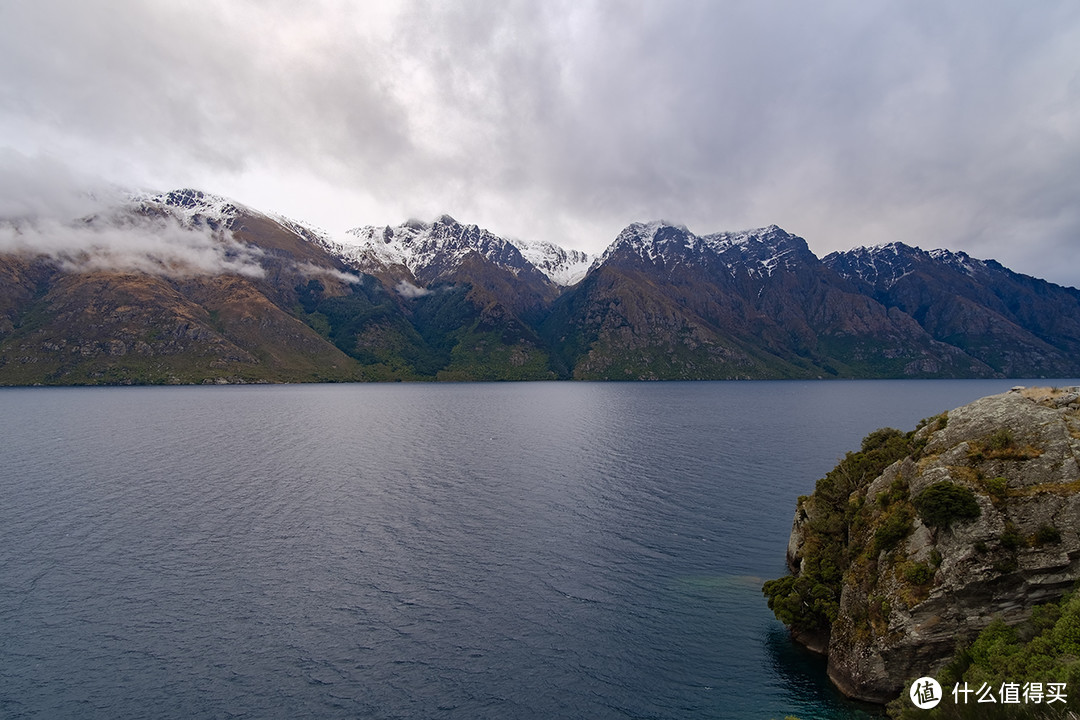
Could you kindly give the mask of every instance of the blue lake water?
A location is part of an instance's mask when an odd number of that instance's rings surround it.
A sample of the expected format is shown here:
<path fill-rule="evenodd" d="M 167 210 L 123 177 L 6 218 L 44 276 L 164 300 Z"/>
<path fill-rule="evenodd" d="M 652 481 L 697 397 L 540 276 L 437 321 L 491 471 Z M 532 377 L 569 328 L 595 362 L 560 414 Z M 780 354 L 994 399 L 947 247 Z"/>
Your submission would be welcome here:
<path fill-rule="evenodd" d="M 827 684 L 822 661 L 794 646 L 763 602 L 761 582 L 784 574 L 784 553 L 796 499 L 864 436 L 881 425 L 911 429 L 919 419 L 1011 387 L 1016 380 L 603 384 L 598 383 L 326 385 L 192 388 L 0 389 L 0 716 L 12 718 L 784 718 L 859 718 L 867 708 L 843 701 Z"/>

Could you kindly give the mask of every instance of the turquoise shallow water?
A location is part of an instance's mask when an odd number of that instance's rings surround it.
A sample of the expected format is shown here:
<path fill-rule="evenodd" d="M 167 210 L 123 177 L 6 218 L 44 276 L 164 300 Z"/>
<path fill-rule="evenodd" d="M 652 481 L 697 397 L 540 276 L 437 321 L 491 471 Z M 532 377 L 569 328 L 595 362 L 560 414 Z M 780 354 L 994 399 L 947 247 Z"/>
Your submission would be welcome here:
<path fill-rule="evenodd" d="M 821 660 L 792 645 L 759 594 L 762 580 L 780 575 L 795 500 L 869 431 L 887 424 L 909 430 L 919 419 L 1012 386 L 1015 380 L 617 384 L 576 383 L 0 390 L 0 493 L 0 716 L 18 718 L 782 718 L 856 718 L 869 709 L 843 701 L 825 682 Z"/>

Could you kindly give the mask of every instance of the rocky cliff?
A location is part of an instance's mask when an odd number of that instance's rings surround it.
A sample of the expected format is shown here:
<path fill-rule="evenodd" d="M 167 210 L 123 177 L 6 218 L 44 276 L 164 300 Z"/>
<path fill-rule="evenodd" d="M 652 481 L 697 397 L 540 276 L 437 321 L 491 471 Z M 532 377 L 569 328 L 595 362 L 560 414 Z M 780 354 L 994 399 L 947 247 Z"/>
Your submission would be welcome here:
<path fill-rule="evenodd" d="M 789 576 L 765 584 L 770 606 L 798 639 L 828 653 L 829 676 L 846 695 L 882 704 L 898 696 L 908 680 L 937 672 L 952 656 L 959 640 L 972 639 L 996 617 L 1013 626 L 1027 620 L 1034 606 L 1061 598 L 1080 578 L 1080 389 L 1018 389 L 988 397 L 924 422 L 912 433 L 879 429 L 817 484 L 814 495 L 799 498 L 788 551 Z"/>

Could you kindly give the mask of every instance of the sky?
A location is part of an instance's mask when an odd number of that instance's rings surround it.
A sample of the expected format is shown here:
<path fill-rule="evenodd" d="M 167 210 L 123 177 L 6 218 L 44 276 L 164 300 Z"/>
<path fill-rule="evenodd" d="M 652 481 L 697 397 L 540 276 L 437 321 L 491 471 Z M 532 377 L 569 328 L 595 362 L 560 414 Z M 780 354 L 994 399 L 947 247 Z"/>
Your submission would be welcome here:
<path fill-rule="evenodd" d="M 4 0 L 0 5 L 0 214 L 75 212 L 88 194 L 99 198 L 122 189 L 157 190 L 194 187 L 341 234 L 346 228 L 450 215 L 507 237 L 542 240 L 598 254 L 630 222 L 662 219 L 686 225 L 697 234 L 778 225 L 805 238 L 816 254 L 895 241 L 921 247 L 960 250 L 1063 285 L 1080 286 L 1080 4 L 1073 0 L 1016 2 L 973 0 L 723 0 L 426 1 L 264 0 Z"/>

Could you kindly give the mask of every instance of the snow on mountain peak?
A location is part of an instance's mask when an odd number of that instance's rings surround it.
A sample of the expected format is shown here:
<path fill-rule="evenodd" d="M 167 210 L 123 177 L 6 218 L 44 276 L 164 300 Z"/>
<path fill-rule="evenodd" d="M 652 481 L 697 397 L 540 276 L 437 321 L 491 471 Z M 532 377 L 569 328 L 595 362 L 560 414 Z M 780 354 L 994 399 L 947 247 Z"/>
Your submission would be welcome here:
<path fill-rule="evenodd" d="M 896 241 L 869 247 L 858 247 L 848 251 L 832 253 L 823 261 L 846 278 L 856 277 L 870 283 L 889 289 L 900 280 L 918 269 L 920 265 L 932 264 L 952 268 L 970 276 L 986 271 L 987 262 L 975 259 L 963 252 L 943 249 L 925 250 Z"/>
<path fill-rule="evenodd" d="M 843 252 L 834 252 L 824 258 L 824 263 L 842 276 L 850 279 L 857 278 L 873 284 L 888 288 L 912 272 L 919 256 L 926 253 L 920 249 L 896 241 L 872 246 L 859 247 Z"/>
<path fill-rule="evenodd" d="M 584 252 L 572 249 L 568 250 L 547 241 L 527 241 L 511 238 L 510 242 L 515 245 L 525 259 L 542 272 L 557 285 L 567 287 L 575 284 L 585 277 L 595 258 Z"/>
<path fill-rule="evenodd" d="M 619 253 L 628 253 L 653 263 L 659 261 L 669 264 L 680 264 L 697 257 L 711 257 L 727 267 L 733 275 L 742 270 L 756 276 L 773 274 L 776 269 L 796 262 L 810 252 L 804 240 L 788 233 L 775 225 L 756 229 L 733 232 L 722 232 L 699 236 L 691 232 L 684 226 L 661 221 L 647 223 L 634 223 L 626 227 L 593 266 L 598 266 Z"/>
<path fill-rule="evenodd" d="M 402 265 L 418 279 L 428 281 L 453 271 L 471 253 L 478 253 L 492 262 L 516 275 L 523 271 L 536 270 L 558 285 L 570 285 L 581 279 L 591 263 L 592 257 L 577 251 L 567 251 L 551 243 L 536 241 L 507 240 L 473 224 L 463 224 L 448 214 L 442 214 L 431 223 L 411 219 L 396 227 L 365 226 L 348 230 L 345 237 L 329 243 L 328 247 L 362 269 L 372 271 Z"/>
<path fill-rule="evenodd" d="M 226 197 L 190 188 L 184 188 L 161 193 L 137 192 L 128 194 L 128 202 L 145 209 L 149 207 L 162 208 L 178 221 L 181 225 L 190 229 L 203 226 L 214 228 L 232 229 L 235 219 L 241 214 L 266 217 L 291 232 L 315 243 L 325 245 L 329 242 L 329 234 L 321 228 L 277 214 L 262 213 Z"/>
<path fill-rule="evenodd" d="M 130 201 L 135 204 L 163 206 L 185 226 L 190 227 L 202 223 L 213 225 L 227 225 L 240 211 L 243 206 L 227 198 L 198 190 L 186 188 L 160 193 L 133 193 L 130 197 Z"/>
<path fill-rule="evenodd" d="M 935 249 L 928 252 L 930 258 L 951 266 L 961 271 L 970 276 L 974 276 L 983 272 L 987 272 L 988 268 L 987 261 L 973 258 L 963 251 L 952 251 L 944 249 Z"/>
<path fill-rule="evenodd" d="M 659 259 L 665 259 L 676 254 L 674 248 L 682 246 L 692 247 L 697 239 L 685 226 L 674 224 L 661 219 L 649 222 L 634 222 L 623 229 L 616 238 L 594 262 L 592 267 L 598 267 L 620 253 L 635 255 L 643 260 L 655 262 Z"/>
<path fill-rule="evenodd" d="M 739 265 L 745 267 L 750 274 L 771 276 L 779 267 L 792 268 L 812 255 L 804 239 L 788 232 L 774 224 L 765 227 L 732 232 L 723 232 L 711 234 L 703 237 L 703 241 L 724 260 L 733 273 Z"/>

